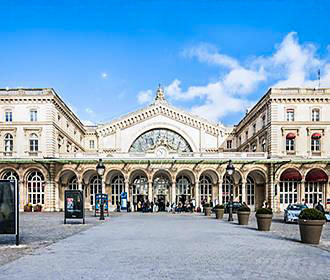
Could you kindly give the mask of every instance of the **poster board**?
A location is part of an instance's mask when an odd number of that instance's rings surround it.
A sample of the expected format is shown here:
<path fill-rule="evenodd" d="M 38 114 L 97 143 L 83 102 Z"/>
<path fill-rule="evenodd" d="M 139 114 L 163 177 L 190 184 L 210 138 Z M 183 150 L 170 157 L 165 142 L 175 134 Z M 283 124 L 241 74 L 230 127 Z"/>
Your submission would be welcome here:
<path fill-rule="evenodd" d="M 65 190 L 65 207 L 64 224 L 66 224 L 66 219 L 83 219 L 83 225 L 85 222 L 84 203 L 84 199 L 83 192 L 80 190 Z"/>
<path fill-rule="evenodd" d="M 96 194 L 95 197 L 95 216 L 100 213 L 101 198 L 101 194 Z M 102 194 L 104 210 L 104 214 L 107 214 L 109 217 L 109 213 L 108 194 Z"/>
<path fill-rule="evenodd" d="M 0 180 L 0 234 L 16 234 L 16 245 L 19 245 L 19 204 L 18 200 L 19 198 L 17 182 L 13 180 Z"/>
<path fill-rule="evenodd" d="M 121 195 L 121 210 L 127 210 L 127 192 L 122 192 Z"/>

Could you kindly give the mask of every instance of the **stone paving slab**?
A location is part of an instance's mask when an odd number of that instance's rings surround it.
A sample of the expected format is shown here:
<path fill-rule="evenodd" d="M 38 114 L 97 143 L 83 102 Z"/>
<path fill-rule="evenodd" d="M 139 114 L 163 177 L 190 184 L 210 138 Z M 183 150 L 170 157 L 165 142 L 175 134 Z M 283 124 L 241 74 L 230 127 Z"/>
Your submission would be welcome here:
<path fill-rule="evenodd" d="M 329 279 L 330 271 L 330 253 L 320 248 L 303 244 L 299 242 L 281 238 L 274 233 L 260 232 L 254 229 L 197 215 L 146 214 L 133 213 L 123 214 L 100 225 L 35 251 L 32 255 L 23 257 L 15 261 L 0 267 L 0 279 L 17 279 L 28 278 L 51 279 L 234 279 Z"/>
<path fill-rule="evenodd" d="M 93 213 L 89 212 L 86 213 L 86 223 L 82 225 L 82 220 L 68 220 L 65 226 L 63 222 L 64 216 L 64 212 L 52 212 L 30 213 L 24 213 L 20 213 L 20 247 L 15 246 L 15 235 L 0 235 L 0 265 L 7 263 L 27 254 L 30 254 L 38 248 L 47 246 L 67 237 L 88 229 L 100 223 L 98 219 L 93 216 Z"/>

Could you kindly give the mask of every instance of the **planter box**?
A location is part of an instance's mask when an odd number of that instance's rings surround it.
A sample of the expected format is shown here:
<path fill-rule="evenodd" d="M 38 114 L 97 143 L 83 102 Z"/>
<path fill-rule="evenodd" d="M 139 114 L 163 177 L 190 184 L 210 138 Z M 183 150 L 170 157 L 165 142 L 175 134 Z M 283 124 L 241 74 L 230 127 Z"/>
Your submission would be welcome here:
<path fill-rule="evenodd" d="M 223 219 L 224 213 L 224 209 L 215 209 L 216 219 Z"/>
<path fill-rule="evenodd" d="M 299 219 L 298 221 L 300 232 L 301 240 L 303 243 L 314 244 L 319 244 L 323 227 L 325 220 L 303 220 Z"/>
<path fill-rule="evenodd" d="M 25 204 L 24 208 L 24 212 L 32 212 L 32 206 L 26 206 Z"/>
<path fill-rule="evenodd" d="M 271 226 L 272 220 L 272 214 L 256 214 L 258 230 L 263 231 L 269 231 Z"/>
<path fill-rule="evenodd" d="M 248 211 L 238 211 L 237 213 L 238 221 L 239 225 L 248 225 L 249 221 L 250 212 Z"/>
<path fill-rule="evenodd" d="M 212 208 L 210 207 L 205 207 L 204 206 L 205 216 L 211 216 L 212 210 Z"/>
<path fill-rule="evenodd" d="M 42 207 L 38 206 L 35 206 L 33 210 L 35 212 L 41 212 L 42 211 Z"/>

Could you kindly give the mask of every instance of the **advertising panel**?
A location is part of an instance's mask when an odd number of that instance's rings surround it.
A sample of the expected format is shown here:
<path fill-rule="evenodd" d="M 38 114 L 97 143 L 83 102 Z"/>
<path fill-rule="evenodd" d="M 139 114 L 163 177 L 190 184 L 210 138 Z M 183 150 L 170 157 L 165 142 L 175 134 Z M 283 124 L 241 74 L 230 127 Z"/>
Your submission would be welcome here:
<path fill-rule="evenodd" d="M 101 196 L 101 194 L 96 194 L 95 197 L 95 216 L 100 212 Z M 107 213 L 109 216 L 108 198 L 108 194 L 102 194 L 103 201 L 104 213 Z"/>
<path fill-rule="evenodd" d="M 16 243 L 18 246 L 19 231 L 19 227 L 18 204 L 18 190 L 16 181 L 12 180 L 0 180 L 0 234 L 16 234 Z"/>
<path fill-rule="evenodd" d="M 64 223 L 66 223 L 66 219 L 83 219 L 83 224 L 84 222 L 84 201 L 83 192 L 80 190 L 65 190 L 65 216 Z"/>

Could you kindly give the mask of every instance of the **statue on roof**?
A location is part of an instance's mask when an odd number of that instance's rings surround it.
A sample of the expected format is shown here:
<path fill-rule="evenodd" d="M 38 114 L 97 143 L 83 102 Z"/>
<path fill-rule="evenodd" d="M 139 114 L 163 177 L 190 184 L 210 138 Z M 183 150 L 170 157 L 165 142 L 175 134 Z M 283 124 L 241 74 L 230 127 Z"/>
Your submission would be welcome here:
<path fill-rule="evenodd" d="M 159 84 L 156 94 L 155 102 L 156 101 L 165 101 L 164 91 L 160 84 Z"/>

